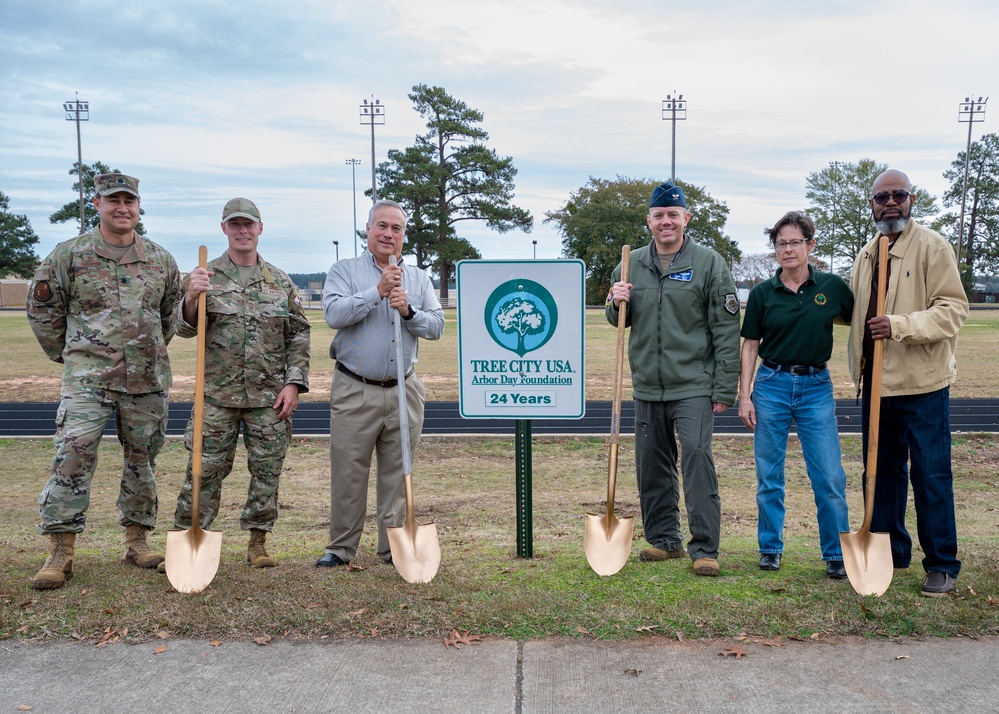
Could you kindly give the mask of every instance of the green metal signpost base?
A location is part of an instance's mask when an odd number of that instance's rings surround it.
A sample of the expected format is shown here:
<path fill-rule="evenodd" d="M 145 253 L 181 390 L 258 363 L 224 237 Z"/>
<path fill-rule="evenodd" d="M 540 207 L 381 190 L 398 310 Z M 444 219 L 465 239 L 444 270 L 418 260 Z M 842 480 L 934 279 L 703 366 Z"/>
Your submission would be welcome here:
<path fill-rule="evenodd" d="M 517 502 L 517 549 L 518 557 L 525 558 L 533 558 L 532 496 L 532 449 L 531 420 L 516 420 L 515 424 L 516 480 Z"/>

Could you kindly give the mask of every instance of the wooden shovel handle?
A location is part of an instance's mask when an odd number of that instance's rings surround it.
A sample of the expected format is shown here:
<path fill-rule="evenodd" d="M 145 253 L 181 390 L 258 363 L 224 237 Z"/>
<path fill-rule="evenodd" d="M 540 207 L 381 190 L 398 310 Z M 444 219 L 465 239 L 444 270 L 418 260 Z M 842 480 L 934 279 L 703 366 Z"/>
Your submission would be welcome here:
<path fill-rule="evenodd" d="M 197 325 L 196 363 L 192 432 L 192 455 L 191 472 L 192 494 L 192 510 L 191 529 L 196 532 L 200 530 L 200 507 L 203 439 L 205 365 L 206 339 L 206 305 L 207 293 L 203 292 L 198 296 Z M 207 247 L 203 245 L 199 247 L 199 267 L 207 269 Z"/>
<path fill-rule="evenodd" d="M 862 531 L 869 531 L 873 514 L 878 454 L 883 362 L 885 340 L 873 340 L 874 346 L 870 387 L 870 413 L 868 427 L 868 448 L 866 458 L 865 516 Z M 888 256 L 889 249 L 887 236 L 881 234 L 878 252 L 878 274 L 876 302 L 876 315 L 879 317 L 885 315 Z"/>
<path fill-rule="evenodd" d="M 616 478 L 622 405 L 625 335 L 628 303 L 624 303 L 619 306 L 617 332 L 615 377 L 610 438 L 610 452 L 608 470 L 607 523 L 612 522 L 616 484 Z M 630 245 L 622 245 L 621 264 L 621 281 L 627 283 L 629 274 L 630 262 Z"/>

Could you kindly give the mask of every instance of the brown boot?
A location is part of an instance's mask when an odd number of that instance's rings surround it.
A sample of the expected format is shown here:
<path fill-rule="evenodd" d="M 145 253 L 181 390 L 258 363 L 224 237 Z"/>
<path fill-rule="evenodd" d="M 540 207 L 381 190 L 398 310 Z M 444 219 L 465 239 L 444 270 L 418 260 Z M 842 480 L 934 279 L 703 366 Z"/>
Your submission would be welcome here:
<path fill-rule="evenodd" d="M 50 554 L 43 566 L 31 581 L 31 587 L 37 590 L 54 589 L 61 588 L 67 580 L 72 579 L 72 568 L 74 556 L 76 533 L 55 533 L 50 535 Z"/>
<path fill-rule="evenodd" d="M 164 561 L 164 557 L 152 551 L 146 541 L 146 529 L 138 525 L 127 525 L 126 530 L 126 550 L 123 558 L 123 562 L 145 569 L 155 568 Z"/>
<path fill-rule="evenodd" d="M 276 560 L 268 555 L 265 549 L 265 541 L 267 533 L 259 529 L 250 529 L 250 539 L 247 552 L 247 559 L 251 567 L 260 568 L 274 567 L 278 565 Z"/>

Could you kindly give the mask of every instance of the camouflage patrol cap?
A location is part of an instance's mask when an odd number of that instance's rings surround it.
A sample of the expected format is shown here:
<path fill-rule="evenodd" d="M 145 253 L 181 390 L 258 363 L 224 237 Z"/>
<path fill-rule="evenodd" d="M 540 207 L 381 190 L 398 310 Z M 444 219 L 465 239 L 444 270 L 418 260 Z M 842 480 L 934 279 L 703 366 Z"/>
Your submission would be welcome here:
<path fill-rule="evenodd" d="M 259 210 L 253 202 L 245 198 L 234 198 L 227 202 L 223 210 L 222 217 L 222 221 L 225 222 L 234 218 L 246 218 L 259 223 L 261 220 Z"/>
<path fill-rule="evenodd" d="M 94 178 L 94 184 L 97 196 L 107 196 L 115 193 L 124 192 L 139 198 L 138 188 L 139 180 L 133 177 L 118 173 L 108 173 L 99 175 Z"/>

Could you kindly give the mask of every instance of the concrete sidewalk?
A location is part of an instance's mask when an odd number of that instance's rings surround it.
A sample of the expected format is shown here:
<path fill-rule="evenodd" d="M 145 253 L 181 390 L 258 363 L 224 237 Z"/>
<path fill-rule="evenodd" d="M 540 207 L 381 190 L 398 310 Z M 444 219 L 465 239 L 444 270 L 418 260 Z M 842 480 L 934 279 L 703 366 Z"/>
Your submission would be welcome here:
<path fill-rule="evenodd" d="M 642 641 L 602 642 L 579 640 L 508 641 L 498 639 L 446 650 L 442 640 L 342 640 L 326 643 L 276 640 L 266 646 L 231 640 L 216 647 L 201 641 L 172 639 L 134 644 L 116 643 L 97 650 L 92 644 L 57 641 L 38 643 L 0 642 L 0 714 L 29 709 L 36 714 L 222 712 L 474 712 L 478 713 L 641 712 L 933 712 L 997 711 L 999 699 L 999 638 L 866 641 L 858 638 L 815 642 L 787 642 L 771 647 L 761 641 L 678 642 L 653 637 Z M 745 657 L 719 656 L 725 648 L 737 644 L 747 653 Z"/>

